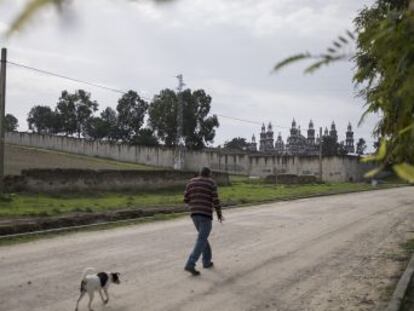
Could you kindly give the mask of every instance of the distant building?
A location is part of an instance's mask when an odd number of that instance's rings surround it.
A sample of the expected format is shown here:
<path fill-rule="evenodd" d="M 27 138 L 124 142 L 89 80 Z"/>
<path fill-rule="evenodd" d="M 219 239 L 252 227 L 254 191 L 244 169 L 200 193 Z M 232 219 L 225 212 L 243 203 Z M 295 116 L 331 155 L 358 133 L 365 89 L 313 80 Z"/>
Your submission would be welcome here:
<path fill-rule="evenodd" d="M 250 143 L 248 143 L 247 148 L 248 151 L 255 152 L 257 151 L 257 145 L 255 135 L 253 134 L 252 138 Z"/>
<path fill-rule="evenodd" d="M 346 135 L 345 148 L 348 153 L 353 153 L 355 152 L 354 141 L 354 132 L 352 131 L 352 127 L 351 123 L 349 123 L 347 129 Z"/>
<path fill-rule="evenodd" d="M 319 155 L 319 147 L 321 139 L 316 134 L 314 124 L 312 120 L 310 120 L 307 131 L 307 136 L 302 135 L 300 126 L 297 125 L 297 124 L 294 118 L 290 130 L 290 134 L 285 143 L 280 133 L 279 133 L 275 143 L 274 140 L 274 135 L 273 128 L 271 123 L 268 124 L 267 129 L 264 123 L 261 128 L 259 145 L 259 149 L 257 150 L 257 143 L 254 134 L 248 148 L 249 151 L 257 151 L 267 153 L 271 153 L 283 155 L 299 155 L 304 156 Z M 345 144 L 345 148 L 348 153 L 353 153 L 355 152 L 353 133 L 351 124 L 349 123 L 347 128 Z M 329 131 L 326 126 L 324 132 L 323 137 L 331 137 L 331 141 L 338 144 L 338 135 L 335 123 L 333 121 Z"/>

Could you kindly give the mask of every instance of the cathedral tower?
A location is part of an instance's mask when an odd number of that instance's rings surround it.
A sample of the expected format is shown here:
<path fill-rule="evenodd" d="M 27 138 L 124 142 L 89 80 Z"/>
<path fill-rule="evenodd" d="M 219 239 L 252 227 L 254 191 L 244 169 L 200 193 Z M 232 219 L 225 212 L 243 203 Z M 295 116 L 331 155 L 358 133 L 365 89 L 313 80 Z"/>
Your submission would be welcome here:
<path fill-rule="evenodd" d="M 279 132 L 275 145 L 275 152 L 276 152 L 280 154 L 284 152 L 284 143 L 280 132 Z"/>
<path fill-rule="evenodd" d="M 308 129 L 307 134 L 307 142 L 310 144 L 315 144 L 315 132 L 314 125 L 312 120 L 310 120 Z"/>
<path fill-rule="evenodd" d="M 266 151 L 273 151 L 274 149 L 274 133 L 272 128 L 272 124 L 269 122 L 266 135 L 266 143 L 265 145 Z"/>
<path fill-rule="evenodd" d="M 331 136 L 334 140 L 336 144 L 338 140 L 338 138 L 335 122 L 333 121 L 331 125 L 331 131 L 330 129 L 329 136 Z"/>
<path fill-rule="evenodd" d="M 260 141 L 259 150 L 261 151 L 265 151 L 266 134 L 266 130 L 265 125 L 263 122 L 261 129 L 260 137 Z"/>
<path fill-rule="evenodd" d="M 353 153 L 355 152 L 354 141 L 354 133 L 352 130 L 352 126 L 350 122 L 349 123 L 347 128 L 346 137 L 345 148 L 348 153 Z"/>

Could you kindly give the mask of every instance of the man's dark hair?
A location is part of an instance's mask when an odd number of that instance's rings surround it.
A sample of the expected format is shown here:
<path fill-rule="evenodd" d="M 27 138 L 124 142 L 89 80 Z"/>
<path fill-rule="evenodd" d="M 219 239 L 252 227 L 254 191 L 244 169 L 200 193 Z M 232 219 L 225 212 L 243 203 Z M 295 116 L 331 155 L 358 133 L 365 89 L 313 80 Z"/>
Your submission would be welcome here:
<path fill-rule="evenodd" d="M 211 174 L 211 170 L 207 167 L 203 167 L 200 171 L 200 175 L 203 177 L 210 177 Z"/>

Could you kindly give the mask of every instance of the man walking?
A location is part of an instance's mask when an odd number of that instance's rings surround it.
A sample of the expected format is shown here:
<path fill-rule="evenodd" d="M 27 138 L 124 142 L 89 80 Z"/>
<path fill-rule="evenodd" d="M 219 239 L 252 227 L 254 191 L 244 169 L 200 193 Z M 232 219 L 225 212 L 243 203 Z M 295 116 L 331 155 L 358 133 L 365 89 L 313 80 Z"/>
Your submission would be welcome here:
<path fill-rule="evenodd" d="M 211 172 L 209 168 L 203 167 L 200 172 L 200 176 L 194 178 L 187 184 L 184 196 L 184 202 L 188 204 L 193 222 L 198 233 L 198 236 L 193 250 L 189 257 L 184 269 L 195 276 L 200 275 L 199 271 L 195 269 L 196 263 L 202 254 L 202 259 L 203 267 L 207 269 L 213 267 L 212 257 L 212 253 L 208 238 L 212 228 L 213 208 L 215 209 L 220 224 L 224 219 L 222 213 L 217 191 L 217 184 L 211 177 Z"/>

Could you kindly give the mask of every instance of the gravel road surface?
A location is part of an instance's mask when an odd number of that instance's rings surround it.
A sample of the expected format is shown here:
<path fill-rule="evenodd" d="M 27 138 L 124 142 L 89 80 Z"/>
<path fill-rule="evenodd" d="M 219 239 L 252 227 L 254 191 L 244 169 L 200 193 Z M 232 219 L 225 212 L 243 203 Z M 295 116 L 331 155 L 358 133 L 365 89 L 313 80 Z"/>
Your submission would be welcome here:
<path fill-rule="evenodd" d="M 111 301 L 104 307 L 96 294 L 93 306 L 95 311 L 208 310 L 226 311 L 271 310 L 382 310 L 386 304 L 386 300 L 402 269 L 400 243 L 413 236 L 414 222 L 414 187 L 401 188 L 282 202 L 225 211 L 226 223 L 221 225 L 215 221 L 211 239 L 215 269 L 201 270 L 201 277 L 192 277 L 182 269 L 195 238 L 195 232 L 189 217 L 168 221 L 130 226 L 101 231 L 77 233 L 18 245 L 0 247 L 0 311 L 57 311 L 74 310 L 79 289 L 80 275 L 85 267 L 94 267 L 99 270 L 120 272 L 122 284 L 110 287 Z M 87 310 L 87 296 L 81 303 L 81 310 Z"/>

